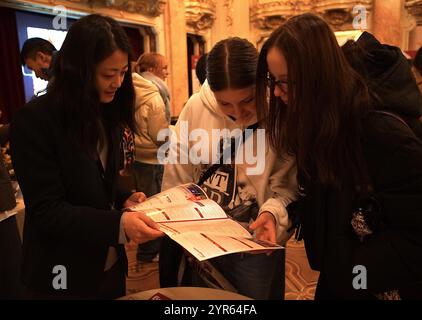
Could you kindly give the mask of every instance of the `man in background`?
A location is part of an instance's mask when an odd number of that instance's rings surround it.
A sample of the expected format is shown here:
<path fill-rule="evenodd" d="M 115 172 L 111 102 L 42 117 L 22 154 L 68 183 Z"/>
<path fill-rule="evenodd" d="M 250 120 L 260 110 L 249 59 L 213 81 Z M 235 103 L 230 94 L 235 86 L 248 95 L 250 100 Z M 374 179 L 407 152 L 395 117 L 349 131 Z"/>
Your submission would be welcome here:
<path fill-rule="evenodd" d="M 146 79 L 150 81 L 156 85 L 164 102 L 165 106 L 166 118 L 170 124 L 170 97 L 169 90 L 165 81 L 169 74 L 168 70 L 168 66 L 166 58 L 162 55 L 158 53 L 143 53 L 139 58 L 136 64 L 136 72 Z"/>
<path fill-rule="evenodd" d="M 163 165 L 159 163 L 157 156 L 158 149 L 164 141 L 158 141 L 157 136 L 160 131 L 169 127 L 171 119 L 170 114 L 170 97 L 168 88 L 165 81 L 169 73 L 166 58 L 158 53 L 144 53 L 139 58 L 135 67 L 136 72 L 132 76 L 136 94 L 136 117 L 140 132 L 135 138 L 135 144 L 136 156 L 133 166 L 137 190 L 145 193 L 148 198 L 160 192 L 164 169 Z M 137 258 L 138 262 L 144 262 L 157 261 L 160 243 L 160 238 L 138 246 Z"/>
<path fill-rule="evenodd" d="M 34 72 L 37 77 L 44 80 L 49 81 L 51 76 L 52 63 L 54 59 L 54 53 L 57 51 L 53 44 L 46 40 L 41 38 L 30 38 L 25 41 L 21 51 L 20 56 L 21 64 Z"/>
<path fill-rule="evenodd" d="M 195 68 L 195 72 L 199 82 L 202 86 L 206 79 L 206 62 L 208 54 L 206 53 L 205 52 L 198 60 Z"/>
<path fill-rule="evenodd" d="M 8 170 L 4 161 L 3 155 L 0 148 L 0 300 L 9 299 L 20 299 L 24 298 L 24 287 L 20 278 L 21 258 L 22 252 L 20 235 L 18 230 L 16 216 L 11 214 L 16 208 L 15 190 L 12 185 Z M 9 138 L 9 125 L 0 125 L 0 146 L 5 144 Z"/>

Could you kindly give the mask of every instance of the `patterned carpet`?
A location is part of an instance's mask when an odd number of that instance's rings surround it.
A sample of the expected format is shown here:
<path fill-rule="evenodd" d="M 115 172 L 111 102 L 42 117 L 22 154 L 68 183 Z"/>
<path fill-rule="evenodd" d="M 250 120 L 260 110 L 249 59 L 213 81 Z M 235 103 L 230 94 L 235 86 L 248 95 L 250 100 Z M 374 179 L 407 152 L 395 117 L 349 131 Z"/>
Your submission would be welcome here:
<path fill-rule="evenodd" d="M 285 300 L 313 300 L 316 285 L 318 277 L 318 272 L 311 270 L 307 261 L 306 254 L 303 246 L 303 242 L 297 242 L 293 240 L 288 242 L 286 250 L 286 285 Z M 159 284 L 158 263 L 156 262 L 138 264 L 136 261 L 136 247 L 126 247 L 129 261 L 129 275 L 127 281 L 127 294 L 158 288 Z"/>
<path fill-rule="evenodd" d="M 138 263 L 136 259 L 136 246 L 132 247 L 126 246 L 126 250 L 128 258 L 128 277 L 126 281 L 126 294 L 132 294 L 138 292 L 152 289 L 159 288 L 159 279 L 158 262 L 154 262 L 148 263 L 146 262 Z"/>
<path fill-rule="evenodd" d="M 294 240 L 290 240 L 287 245 L 286 250 L 286 257 L 285 284 L 286 288 L 285 295 L 285 300 L 313 300 L 319 273 L 310 269 L 305 252 L 303 241 L 299 242 Z"/>

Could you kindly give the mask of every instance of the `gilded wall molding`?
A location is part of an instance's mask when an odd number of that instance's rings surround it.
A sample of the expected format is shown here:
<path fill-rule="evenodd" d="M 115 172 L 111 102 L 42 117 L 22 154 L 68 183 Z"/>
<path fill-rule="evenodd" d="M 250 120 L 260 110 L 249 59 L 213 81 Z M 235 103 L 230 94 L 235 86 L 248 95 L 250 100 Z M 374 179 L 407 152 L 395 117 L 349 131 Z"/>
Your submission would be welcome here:
<path fill-rule="evenodd" d="M 272 30 L 276 28 L 289 18 L 293 16 L 307 12 L 313 12 L 321 15 L 332 25 L 335 30 L 340 30 L 350 28 L 353 17 L 353 8 L 357 5 L 363 5 L 369 12 L 372 8 L 372 4 L 373 0 L 300 0 L 296 1 L 288 0 L 281 1 L 261 0 L 257 0 L 255 6 L 251 8 L 251 20 L 255 27 L 262 30 Z"/>
<path fill-rule="evenodd" d="M 215 0 L 199 0 L 195 1 L 185 0 L 185 14 L 187 27 L 193 28 L 196 32 L 211 28 L 216 18 L 216 5 Z"/>
<path fill-rule="evenodd" d="M 417 26 L 422 26 L 422 0 L 405 0 L 405 7 L 410 14 L 415 18 Z"/>
<path fill-rule="evenodd" d="M 26 1 L 22 0 L 0 0 L 4 5 L 18 9 L 40 12 L 51 12 L 52 7 L 61 5 L 67 8 L 72 14 L 75 13 L 75 16 L 80 16 L 84 13 L 90 13 L 105 10 L 111 10 L 114 12 L 119 13 L 119 16 L 124 16 L 125 13 L 132 14 L 138 14 L 148 17 L 155 18 L 163 14 L 167 1 L 168 0 L 30 0 Z"/>
<path fill-rule="evenodd" d="M 307 12 L 312 11 L 313 5 L 314 0 L 303 0 L 293 1 L 289 0 L 279 1 L 272 1 L 258 0 L 256 4 L 251 9 L 250 17 L 251 21 L 255 26 L 256 28 L 264 30 L 271 30 L 276 28 L 289 18 L 295 15 Z"/>
<path fill-rule="evenodd" d="M 233 24 L 233 17 L 234 13 L 233 4 L 233 0 L 225 0 L 224 2 L 224 6 L 226 10 L 227 13 L 226 18 L 226 22 L 228 27 L 231 27 Z"/>
<path fill-rule="evenodd" d="M 341 1 L 337 0 L 316 0 L 314 9 L 316 13 L 321 14 L 324 18 L 335 30 L 350 29 L 354 18 L 353 14 L 353 10 L 355 6 L 360 5 L 365 7 L 368 12 L 372 10 L 373 0 L 345 0 Z"/>
<path fill-rule="evenodd" d="M 157 17 L 163 14 L 164 10 L 167 0 L 69 0 L 72 1 L 81 2 L 92 3 L 112 9 L 120 10 L 125 12 L 143 14 L 148 16 Z"/>
<path fill-rule="evenodd" d="M 372 7 L 373 0 L 316 0 L 315 2 L 314 0 L 315 7 L 315 11 L 318 12 L 322 13 L 331 10 L 343 10 L 352 11 L 354 6 L 358 5 L 362 5 L 366 7 L 369 11 Z"/>

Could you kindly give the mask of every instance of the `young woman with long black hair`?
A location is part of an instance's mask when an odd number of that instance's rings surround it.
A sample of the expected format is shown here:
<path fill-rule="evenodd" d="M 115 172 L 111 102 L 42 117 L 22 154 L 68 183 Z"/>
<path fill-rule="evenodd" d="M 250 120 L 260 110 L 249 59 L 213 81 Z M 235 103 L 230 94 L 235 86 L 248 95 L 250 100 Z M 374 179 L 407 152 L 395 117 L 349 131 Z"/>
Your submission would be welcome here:
<path fill-rule="evenodd" d="M 13 164 L 24 198 L 26 209 L 23 246 L 23 280 L 32 298 L 64 299 L 69 298 L 114 298 L 125 295 L 125 274 L 127 270 L 127 261 L 123 245 L 128 239 L 141 243 L 162 235 L 153 221 L 139 212 L 123 212 L 122 208 L 132 205 L 145 197 L 142 193 L 126 194 L 117 189 L 117 177 L 125 161 L 122 138 L 132 131 L 136 131 L 134 116 L 134 92 L 131 75 L 129 42 L 123 29 L 111 18 L 98 15 L 90 15 L 79 20 L 72 25 L 55 62 L 52 81 L 45 95 L 33 100 L 18 112 L 12 124 L 11 133 L 11 147 Z"/>

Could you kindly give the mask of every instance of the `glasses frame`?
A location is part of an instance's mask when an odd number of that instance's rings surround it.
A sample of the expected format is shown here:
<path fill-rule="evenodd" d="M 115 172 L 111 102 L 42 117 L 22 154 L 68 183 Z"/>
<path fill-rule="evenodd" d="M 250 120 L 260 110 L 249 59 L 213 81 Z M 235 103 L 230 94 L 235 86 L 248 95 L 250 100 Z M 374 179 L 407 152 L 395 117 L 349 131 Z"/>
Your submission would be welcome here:
<path fill-rule="evenodd" d="M 267 76 L 267 86 L 271 89 L 275 88 L 276 85 L 284 94 L 287 94 L 288 92 L 288 88 L 289 82 L 286 80 L 276 80 L 272 78 L 269 76 Z"/>

